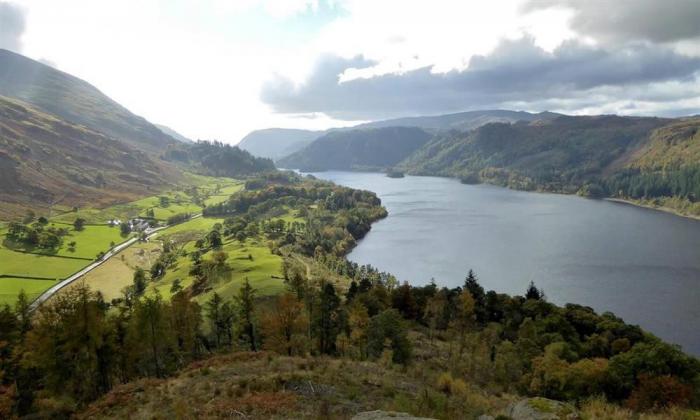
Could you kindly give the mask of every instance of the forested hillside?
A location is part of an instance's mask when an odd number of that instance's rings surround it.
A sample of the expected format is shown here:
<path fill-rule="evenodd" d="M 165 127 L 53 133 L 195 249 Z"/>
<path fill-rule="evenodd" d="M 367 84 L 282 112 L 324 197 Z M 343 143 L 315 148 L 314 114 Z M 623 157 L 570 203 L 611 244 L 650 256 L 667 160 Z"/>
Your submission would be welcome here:
<path fill-rule="evenodd" d="M 279 161 L 279 166 L 287 168 L 300 169 L 304 171 L 331 170 L 362 170 L 379 169 L 391 167 L 405 158 L 425 144 L 430 139 L 431 135 L 419 128 L 399 127 L 387 127 L 387 128 L 352 130 L 330 132 L 299 151 Z"/>
<path fill-rule="evenodd" d="M 133 200 L 142 195 L 152 195 L 180 179 L 179 173 L 126 144 L 85 127 L 69 123 L 17 100 L 0 96 L 0 218 L 5 219 L 22 214 L 29 208 L 45 210 L 54 203 L 69 207 L 86 205 L 97 206 Z"/>
<path fill-rule="evenodd" d="M 0 95 L 19 99 L 72 123 L 83 125 L 134 146 L 149 151 L 156 151 L 176 141 L 140 116 L 135 115 L 125 108 L 105 95 L 92 85 L 78 78 L 18 54 L 0 48 Z"/>
<path fill-rule="evenodd" d="M 274 170 L 275 166 L 270 159 L 254 157 L 248 152 L 234 146 L 217 142 L 199 141 L 193 144 L 177 145 L 169 148 L 163 156 L 164 159 L 180 164 L 200 174 L 210 176 L 239 177 Z"/>
<path fill-rule="evenodd" d="M 561 116 L 550 121 L 508 124 L 489 124 L 468 133 L 452 132 L 437 136 L 397 166 L 413 174 L 448 176 L 458 177 L 467 183 L 485 182 L 520 189 L 582 194 L 594 197 L 611 197 L 635 200 L 651 206 L 672 208 L 685 214 L 700 215 L 700 207 L 696 203 L 700 190 L 700 172 L 697 167 L 700 160 L 700 119 L 676 120 L 653 118 L 606 116 Z"/>

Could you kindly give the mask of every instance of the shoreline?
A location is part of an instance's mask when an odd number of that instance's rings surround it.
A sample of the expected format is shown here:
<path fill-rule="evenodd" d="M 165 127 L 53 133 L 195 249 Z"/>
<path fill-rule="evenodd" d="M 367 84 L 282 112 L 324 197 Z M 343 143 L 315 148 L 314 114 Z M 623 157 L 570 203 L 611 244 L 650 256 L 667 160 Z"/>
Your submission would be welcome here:
<path fill-rule="evenodd" d="M 473 184 L 464 184 L 467 185 L 486 185 L 509 189 L 516 191 L 522 191 L 526 192 L 572 196 L 576 196 L 588 199 L 597 199 L 615 203 L 623 204 L 653 210 L 696 221 L 700 221 L 700 215 L 685 214 L 671 207 L 647 205 L 640 202 L 627 199 L 608 197 L 595 198 L 582 196 L 575 193 L 570 193 L 558 191 L 549 191 L 540 189 L 530 190 L 519 189 L 487 182 L 481 182 Z M 385 173 L 381 172 L 366 170 L 333 170 L 328 170 L 313 172 L 307 172 L 299 171 L 303 175 L 316 173 L 331 172 L 370 173 L 386 175 Z M 405 173 L 405 176 L 432 177 L 451 179 L 461 183 L 459 178 L 453 176 L 441 175 L 417 174 Z"/>
<path fill-rule="evenodd" d="M 685 214 L 675 209 L 670 207 L 658 206 L 649 205 L 638 202 L 632 200 L 617 198 L 605 197 L 607 198 L 601 198 L 606 201 L 622 204 L 653 210 L 677 216 L 697 221 L 700 221 L 700 216 Z"/>

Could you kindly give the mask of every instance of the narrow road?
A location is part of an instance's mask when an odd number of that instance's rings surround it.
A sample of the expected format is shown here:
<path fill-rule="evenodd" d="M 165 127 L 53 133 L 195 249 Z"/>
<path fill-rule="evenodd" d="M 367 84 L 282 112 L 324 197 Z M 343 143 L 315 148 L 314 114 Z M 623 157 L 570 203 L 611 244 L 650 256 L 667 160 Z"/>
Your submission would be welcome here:
<path fill-rule="evenodd" d="M 48 289 L 30 304 L 29 310 L 33 311 L 46 301 L 61 289 L 82 277 L 122 251 L 137 242 L 138 238 L 134 237 L 114 247 L 107 252 L 98 260 L 92 263 L 78 272 L 65 279 Z M 146 229 L 147 239 L 150 239 L 160 231 L 176 225 L 171 225 L 152 229 Z M 202 216 L 202 214 L 197 214 L 186 220 L 184 223 Z"/>

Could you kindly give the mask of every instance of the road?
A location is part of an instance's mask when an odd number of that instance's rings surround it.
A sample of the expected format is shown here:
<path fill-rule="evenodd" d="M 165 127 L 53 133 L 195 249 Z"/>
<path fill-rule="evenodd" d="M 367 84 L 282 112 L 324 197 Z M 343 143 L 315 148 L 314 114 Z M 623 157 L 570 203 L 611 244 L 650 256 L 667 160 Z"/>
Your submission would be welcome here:
<path fill-rule="evenodd" d="M 77 280 L 104 263 L 125 249 L 137 242 L 139 238 L 132 238 L 114 247 L 107 252 L 98 260 L 92 263 L 78 272 L 63 280 L 50 288 L 43 293 L 35 300 L 31 304 L 29 310 L 33 311 L 64 287 Z M 150 239 L 160 231 L 171 227 L 175 225 L 171 225 L 152 229 L 146 229 L 147 239 Z M 197 214 L 186 220 L 185 222 L 201 217 L 201 214 Z"/>

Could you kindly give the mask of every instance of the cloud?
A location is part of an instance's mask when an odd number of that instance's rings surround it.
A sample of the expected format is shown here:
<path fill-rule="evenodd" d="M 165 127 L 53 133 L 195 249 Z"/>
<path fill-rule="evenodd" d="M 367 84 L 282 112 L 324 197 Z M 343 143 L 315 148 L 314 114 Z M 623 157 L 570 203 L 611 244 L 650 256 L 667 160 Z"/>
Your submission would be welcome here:
<path fill-rule="evenodd" d="M 279 76 L 262 87 L 261 99 L 276 111 L 284 113 L 323 112 L 337 119 L 373 119 L 410 114 L 425 114 L 458 111 L 468 109 L 496 107 L 511 103 L 536 103 L 553 99 L 582 98 L 588 93 L 596 91 L 601 94 L 599 101 L 610 100 L 612 94 L 616 100 L 629 98 L 627 92 L 638 91 L 630 88 L 671 81 L 693 83 L 700 66 L 700 58 L 685 56 L 667 48 L 645 44 L 630 45 L 611 50 L 585 45 L 576 41 L 566 41 L 550 53 L 537 46 L 532 38 L 524 37 L 516 40 L 503 40 L 491 54 L 472 56 L 466 69 L 437 73 L 430 66 L 402 73 L 393 73 L 348 80 L 342 76 L 349 73 L 359 74 L 379 64 L 359 56 L 349 59 L 325 55 L 318 61 L 310 77 L 302 84 L 296 85 L 289 80 Z"/>
<path fill-rule="evenodd" d="M 0 48 L 11 50 L 17 52 L 21 52 L 22 48 L 21 37 L 25 30 L 25 17 L 23 11 L 18 7 L 11 3 L 0 1 Z"/>
<path fill-rule="evenodd" d="M 588 35 L 602 41 L 633 41 L 642 40 L 664 43 L 696 38 L 700 37 L 700 5 L 697 0 L 676 0 L 668 2 L 656 0 L 617 0 L 604 2 L 587 0 L 529 0 L 521 9 L 526 12 L 551 8 L 565 7 L 574 10 L 574 15 L 570 22 L 572 29 L 584 35 Z"/>

